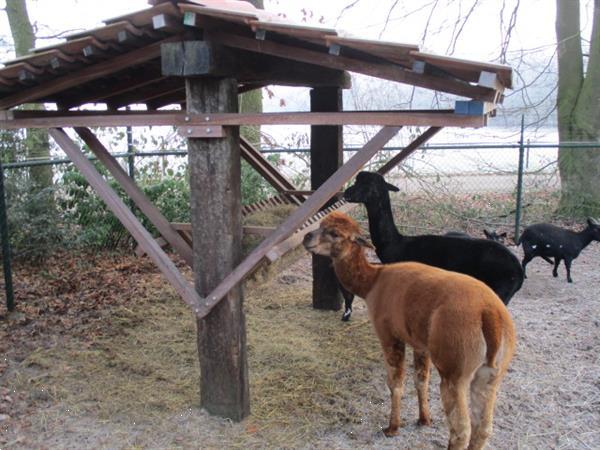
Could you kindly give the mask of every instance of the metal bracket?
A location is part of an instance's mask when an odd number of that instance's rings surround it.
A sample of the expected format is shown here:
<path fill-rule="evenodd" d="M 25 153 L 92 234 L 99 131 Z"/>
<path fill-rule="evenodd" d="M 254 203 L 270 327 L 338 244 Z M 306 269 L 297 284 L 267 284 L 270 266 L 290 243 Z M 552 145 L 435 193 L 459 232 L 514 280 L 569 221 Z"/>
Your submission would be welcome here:
<path fill-rule="evenodd" d="M 219 125 L 193 126 L 181 126 L 177 128 L 177 133 L 183 137 L 192 138 L 223 138 L 224 134 L 223 127 Z"/>

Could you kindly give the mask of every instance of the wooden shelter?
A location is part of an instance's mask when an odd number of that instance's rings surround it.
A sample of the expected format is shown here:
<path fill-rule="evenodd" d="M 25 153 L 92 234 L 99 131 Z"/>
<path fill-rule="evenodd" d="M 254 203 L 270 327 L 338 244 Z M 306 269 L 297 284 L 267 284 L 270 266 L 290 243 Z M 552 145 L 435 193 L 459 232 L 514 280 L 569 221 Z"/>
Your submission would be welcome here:
<path fill-rule="evenodd" d="M 209 412 L 240 420 L 250 412 L 241 281 L 263 261 L 276 259 L 301 241 L 303 233 L 316 225 L 326 210 L 351 207 L 335 199 L 341 188 L 404 126 L 426 127 L 425 131 L 378 171 L 385 174 L 444 127 L 482 127 L 501 100 L 504 88 L 511 88 L 511 68 L 428 54 L 411 45 L 343 37 L 333 29 L 293 24 L 243 1 L 227 0 L 167 1 L 149 0 L 150 8 L 104 21 L 105 26 L 68 36 L 63 43 L 32 50 L 29 55 L 6 63 L 0 71 L 0 128 L 45 128 L 158 267 L 197 317 L 201 375 L 202 404 Z M 188 138 L 192 220 L 191 225 L 171 225 L 149 201 L 93 133 L 89 127 L 170 125 Z M 351 86 L 348 71 L 461 96 L 453 110 L 343 111 L 341 91 Z M 250 143 L 239 137 L 239 125 L 311 124 L 311 180 L 313 192 L 298 191 Z M 265 238 L 242 262 L 241 242 L 240 156 L 246 159 L 280 194 L 256 207 L 288 201 L 299 206 L 276 230 L 262 230 Z M 238 114 L 237 94 L 272 84 L 311 87 L 311 112 Z M 169 244 L 194 270 L 195 288 L 182 275 L 165 252 L 109 186 L 64 128 L 73 128 Z M 340 308 L 339 296 L 328 262 L 314 261 L 315 307 Z M 343 164 L 341 125 L 381 125 L 379 132 Z M 30 103 L 56 104 L 56 111 L 30 111 L 13 108 Z M 103 111 L 85 111 L 78 108 L 89 103 L 107 105 Z M 132 104 L 145 104 L 148 110 L 134 112 L 117 110 Z M 159 110 L 173 104 L 182 106 L 179 110 Z"/>

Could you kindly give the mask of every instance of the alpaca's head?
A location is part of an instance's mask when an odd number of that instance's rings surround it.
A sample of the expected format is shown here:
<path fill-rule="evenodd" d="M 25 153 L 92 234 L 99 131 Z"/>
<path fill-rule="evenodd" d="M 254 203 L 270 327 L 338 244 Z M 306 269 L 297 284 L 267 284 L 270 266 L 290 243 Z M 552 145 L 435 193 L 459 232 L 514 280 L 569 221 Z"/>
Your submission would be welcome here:
<path fill-rule="evenodd" d="M 388 198 L 388 191 L 399 191 L 398 188 L 386 182 L 381 174 L 363 171 L 356 176 L 354 184 L 345 190 L 344 195 L 344 199 L 350 202 L 357 203 L 372 203 L 380 201 L 383 198 Z"/>
<path fill-rule="evenodd" d="M 362 231 L 357 223 L 347 215 L 340 212 L 333 212 L 324 218 L 321 222 L 320 227 L 316 230 L 306 234 L 303 241 L 304 247 L 312 253 L 334 258 L 339 257 L 349 251 L 355 246 L 364 246 L 372 248 L 371 244 L 361 236 Z"/>

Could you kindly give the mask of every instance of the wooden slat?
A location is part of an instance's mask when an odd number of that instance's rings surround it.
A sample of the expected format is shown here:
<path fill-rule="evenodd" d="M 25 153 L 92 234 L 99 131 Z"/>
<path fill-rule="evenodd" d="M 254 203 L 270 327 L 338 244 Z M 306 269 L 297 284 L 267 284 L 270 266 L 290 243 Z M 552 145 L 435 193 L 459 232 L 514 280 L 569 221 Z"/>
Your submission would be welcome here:
<path fill-rule="evenodd" d="M 325 40 L 328 35 L 334 36 L 338 34 L 335 29 L 328 28 L 299 25 L 288 23 L 282 23 L 257 20 L 251 20 L 247 22 L 251 27 L 253 31 L 259 30 L 264 30 L 278 33 L 297 38 L 303 38 L 320 41 L 325 45 Z"/>
<path fill-rule="evenodd" d="M 455 115 L 453 110 L 427 111 L 397 111 L 393 112 L 383 111 L 354 111 L 323 113 L 300 112 L 286 113 L 264 113 L 188 115 L 183 112 L 129 112 L 125 111 L 107 112 L 90 112 L 76 111 L 72 112 L 34 111 L 0 111 L 0 127 L 8 129 L 61 127 L 74 126 L 94 127 L 121 126 L 158 126 L 217 125 L 228 126 L 237 125 L 355 125 L 406 126 L 432 126 L 481 127 L 486 125 L 486 116 Z M 0 100 L 0 105 L 6 107 L 7 99 Z"/>
<path fill-rule="evenodd" d="M 165 2 L 150 8 L 148 8 L 134 12 L 104 20 L 104 24 L 111 24 L 122 21 L 127 21 L 137 27 L 141 27 L 151 25 L 153 17 L 160 14 L 167 14 L 175 16 L 181 16 L 180 10 L 172 2 Z"/>
<path fill-rule="evenodd" d="M 178 8 L 184 13 L 191 13 L 203 16 L 207 16 L 234 22 L 246 24 L 249 20 L 259 20 L 258 16 L 253 12 L 249 10 L 247 11 L 232 10 L 207 7 L 182 3 L 178 3 Z"/>
<path fill-rule="evenodd" d="M 18 63 L 25 62 L 34 66 L 39 67 L 43 67 L 51 64 L 52 60 L 55 58 L 69 62 L 74 62 L 75 58 L 72 56 L 70 56 L 59 50 L 55 49 L 56 50 L 49 50 L 44 52 L 32 54 L 24 56 L 11 60 L 2 63 L 6 66 L 10 66 Z M 1 76 L 4 69 L 0 69 L 0 74 Z"/>
<path fill-rule="evenodd" d="M 393 62 L 408 66 L 411 59 L 410 52 L 419 50 L 418 45 L 364 39 L 344 37 L 340 36 L 326 36 L 326 42 L 328 46 L 335 44 L 357 50 L 383 58 Z"/>
<path fill-rule="evenodd" d="M 112 189 L 79 148 L 62 129 L 51 128 L 49 133 L 57 143 L 65 152 L 82 173 L 88 182 L 100 197 L 154 262 L 186 303 L 193 309 L 196 314 L 208 314 L 208 310 L 204 306 L 202 300 L 194 289 L 182 275 L 173 263 L 135 216 Z"/>
<path fill-rule="evenodd" d="M 294 185 L 287 180 L 267 159 L 244 138 L 240 136 L 240 144 L 242 157 L 270 184 L 278 191 L 293 190 L 295 189 Z M 303 198 L 294 196 L 292 196 L 293 201 L 298 204 L 302 203 Z"/>
<path fill-rule="evenodd" d="M 95 80 L 119 71 L 151 60 L 160 57 L 160 44 L 180 39 L 177 37 L 171 37 L 136 50 L 119 55 L 107 61 L 94 64 L 86 67 L 80 70 L 22 91 L 0 99 L 0 109 L 6 109 L 24 103 L 31 102 L 49 95 L 57 93 L 93 80 Z M 66 126 L 73 126 L 74 124 Z"/>
<path fill-rule="evenodd" d="M 87 37 L 76 39 L 47 46 L 35 48 L 30 51 L 37 53 L 46 52 L 50 50 L 58 50 L 68 55 L 80 56 L 84 48 L 90 46 L 94 46 L 105 50 L 107 46 L 92 36 L 87 36 Z"/>
<path fill-rule="evenodd" d="M 379 173 L 383 175 L 387 173 L 395 167 L 417 149 L 424 144 L 442 129 L 441 127 L 431 127 L 418 137 L 412 142 L 403 149 L 399 154 L 395 156 L 377 171 Z"/>
<path fill-rule="evenodd" d="M 144 32 L 137 27 L 136 27 L 128 21 L 118 21 L 111 24 L 93 29 L 75 33 L 64 36 L 67 41 L 92 36 L 101 41 L 118 41 L 118 34 L 122 31 L 126 31 L 136 36 L 143 36 Z"/>
<path fill-rule="evenodd" d="M 216 31 L 205 32 L 206 39 L 215 41 L 227 46 L 313 64 L 340 70 L 347 70 L 380 78 L 467 97 L 485 101 L 494 101 L 495 91 L 450 78 L 434 76 L 425 74 L 417 74 L 393 64 L 386 64 L 372 63 L 352 58 L 341 56 L 335 56 L 316 51 L 278 43 L 268 40 L 262 41 Z"/>
<path fill-rule="evenodd" d="M 189 246 L 173 228 L 159 210 L 155 207 L 124 170 L 118 162 L 109 152 L 89 129 L 85 128 L 74 128 L 77 133 L 108 170 L 115 179 L 140 210 L 150 221 L 156 228 L 162 236 L 182 258 L 186 261 L 188 265 L 192 266 L 193 262 L 192 250 Z"/>
<path fill-rule="evenodd" d="M 243 262 L 239 265 L 207 296 L 204 306 L 210 310 L 237 284 L 249 273 L 254 269 L 272 248 L 297 230 L 310 216 L 314 214 L 337 192 L 342 188 L 344 184 L 390 140 L 398 133 L 400 127 L 384 127 L 359 151 L 330 178 L 310 197 L 298 208 L 268 237 L 259 244 L 246 258 Z"/>
<path fill-rule="evenodd" d="M 474 81 L 477 81 L 480 72 L 484 71 L 498 74 L 501 83 L 507 88 L 512 88 L 512 71 L 511 67 L 497 64 L 480 62 L 456 58 L 413 51 L 410 55 L 416 60 L 423 61 L 446 70 L 470 71 L 475 72 Z"/>

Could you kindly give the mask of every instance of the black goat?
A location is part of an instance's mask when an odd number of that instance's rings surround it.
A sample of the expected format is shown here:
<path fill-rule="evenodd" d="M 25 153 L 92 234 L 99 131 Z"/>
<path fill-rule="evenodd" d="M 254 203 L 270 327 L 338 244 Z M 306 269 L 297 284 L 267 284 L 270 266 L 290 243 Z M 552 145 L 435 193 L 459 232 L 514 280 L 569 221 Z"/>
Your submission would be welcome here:
<path fill-rule="evenodd" d="M 552 264 L 550 257 L 554 257 L 553 277 L 558 277 L 558 265 L 563 259 L 566 269 L 568 282 L 572 284 L 571 271 L 571 263 L 590 242 L 595 241 L 600 241 L 600 224 L 588 218 L 586 228 L 580 232 L 575 232 L 545 223 L 535 224 L 525 228 L 517 244 L 523 245 L 524 256 L 522 263 L 523 272 L 525 277 L 526 265 L 535 257 L 539 256 Z"/>
<path fill-rule="evenodd" d="M 388 191 L 398 191 L 399 189 L 385 181 L 381 175 L 368 172 L 360 172 L 355 179 L 355 184 L 344 191 L 344 197 L 347 201 L 365 204 L 368 214 L 370 234 L 378 256 L 382 263 L 409 261 L 419 262 L 472 276 L 482 281 L 492 288 L 506 305 L 523 284 L 523 271 L 517 258 L 512 252 L 499 243 L 483 239 L 429 235 L 417 236 L 404 236 L 399 233 L 394 223 Z M 348 320 L 352 310 L 352 299 L 346 298 L 346 308 L 343 319 Z"/>
<path fill-rule="evenodd" d="M 486 239 L 504 244 L 504 242 L 507 236 L 507 232 L 500 233 L 495 232 L 497 231 L 489 231 L 486 229 L 482 229 Z M 444 234 L 444 236 L 452 237 L 467 238 L 472 238 L 474 237 L 464 232 L 456 231 L 451 231 Z"/>

